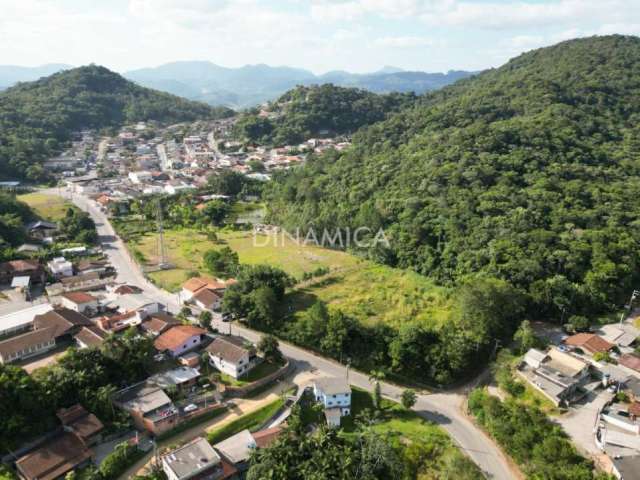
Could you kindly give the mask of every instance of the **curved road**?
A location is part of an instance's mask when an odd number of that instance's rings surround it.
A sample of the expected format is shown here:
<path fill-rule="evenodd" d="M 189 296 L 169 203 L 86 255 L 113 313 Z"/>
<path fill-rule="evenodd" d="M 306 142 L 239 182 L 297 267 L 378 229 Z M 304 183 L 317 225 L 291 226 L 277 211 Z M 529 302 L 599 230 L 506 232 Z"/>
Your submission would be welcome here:
<path fill-rule="evenodd" d="M 464 395 L 456 392 L 445 392 L 433 394 L 420 394 L 413 409 L 420 415 L 444 428 L 459 446 L 482 470 L 488 478 L 500 480 L 511 480 L 519 477 L 494 442 L 463 413 Z M 117 281 L 135 285 L 143 289 L 144 293 L 155 300 L 165 304 L 173 311 L 179 310 L 178 296 L 160 289 L 145 279 L 136 262 L 130 257 L 124 244 L 115 233 L 105 214 L 98 208 L 96 203 L 79 194 L 71 194 L 67 191 L 64 196 L 71 199 L 77 206 L 91 215 L 95 222 L 102 246 L 110 261 L 117 271 Z M 298 369 L 318 370 L 324 374 L 338 377 L 348 375 L 349 382 L 356 387 L 370 390 L 374 387 L 369 381 L 367 375 L 352 369 L 348 371 L 344 365 L 282 341 L 281 349 L 286 356 L 295 361 Z M 381 382 L 383 396 L 398 401 L 404 389 L 386 382 Z M 261 333 L 233 324 L 233 332 L 255 342 L 259 340 Z M 221 332 L 231 328 L 228 323 L 223 323 L 218 320 L 213 323 Z M 42 192 L 55 195 L 62 194 L 58 189 L 50 189 Z"/>

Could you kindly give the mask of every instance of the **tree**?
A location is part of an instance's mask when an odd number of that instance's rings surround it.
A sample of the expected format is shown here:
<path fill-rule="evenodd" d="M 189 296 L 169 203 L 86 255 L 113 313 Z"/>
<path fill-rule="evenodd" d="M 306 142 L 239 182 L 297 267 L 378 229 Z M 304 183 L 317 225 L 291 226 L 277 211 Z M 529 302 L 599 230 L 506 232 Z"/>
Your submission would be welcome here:
<path fill-rule="evenodd" d="M 568 323 L 566 326 L 567 330 L 577 332 L 584 332 L 590 330 L 590 323 L 589 319 L 585 316 L 579 315 L 573 315 L 569 318 Z"/>
<path fill-rule="evenodd" d="M 225 170 L 221 172 L 213 174 L 208 177 L 208 186 L 217 194 L 234 196 L 240 193 L 246 181 L 244 175 L 231 170 Z"/>
<path fill-rule="evenodd" d="M 273 363 L 278 363 L 282 360 L 283 356 L 279 348 L 279 343 L 276 337 L 272 335 L 263 335 L 257 345 L 257 349 L 263 356 L 266 361 Z"/>
<path fill-rule="evenodd" d="M 526 352 L 535 346 L 536 339 L 533 330 L 529 321 L 527 320 L 523 320 L 520 326 L 514 335 L 514 339 L 518 344 L 520 353 L 522 354 Z"/>
<path fill-rule="evenodd" d="M 200 326 L 206 330 L 210 330 L 212 323 L 212 315 L 210 311 L 206 310 L 205 310 L 200 313 L 199 318 L 198 316 Z"/>
<path fill-rule="evenodd" d="M 211 274 L 226 278 L 234 276 L 237 272 L 239 267 L 239 258 L 237 253 L 227 246 L 226 246 L 221 249 L 211 249 L 205 252 L 203 259 L 203 263 L 205 267 Z"/>
<path fill-rule="evenodd" d="M 386 376 L 383 370 L 371 370 L 369 377 L 369 381 L 373 383 L 374 387 L 373 392 L 373 399 L 374 407 L 378 410 L 380 410 L 382 405 L 382 400 L 381 387 L 380 383 Z"/>
<path fill-rule="evenodd" d="M 416 403 L 417 399 L 417 395 L 415 391 L 411 389 L 405 389 L 402 393 L 401 398 L 401 402 L 403 406 L 407 409 L 411 409 Z"/>
<path fill-rule="evenodd" d="M 227 203 L 219 200 L 212 200 L 206 204 L 201 213 L 214 225 L 219 226 L 223 224 L 224 220 L 228 213 L 230 209 Z"/>

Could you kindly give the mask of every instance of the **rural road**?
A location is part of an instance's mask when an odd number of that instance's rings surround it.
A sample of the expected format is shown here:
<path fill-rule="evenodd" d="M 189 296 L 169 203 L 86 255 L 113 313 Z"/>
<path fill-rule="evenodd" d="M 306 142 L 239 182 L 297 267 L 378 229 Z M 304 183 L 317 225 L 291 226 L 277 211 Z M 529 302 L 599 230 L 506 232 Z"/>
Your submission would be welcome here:
<path fill-rule="evenodd" d="M 511 480 L 519 477 L 494 442 L 465 415 L 462 409 L 465 396 L 455 391 L 431 394 L 420 394 L 413 409 L 420 415 L 444 428 L 459 446 L 480 468 L 488 478 L 499 480 Z M 107 218 L 94 201 L 76 193 L 71 195 L 67 190 L 64 196 L 71 199 L 77 206 L 91 215 L 95 222 L 102 246 L 110 261 L 117 271 L 117 281 L 135 285 L 143 289 L 146 295 L 162 303 L 175 312 L 179 310 L 177 296 L 158 288 L 145 279 L 137 264 L 130 257 L 123 242 L 118 238 Z M 326 375 L 339 377 L 348 375 L 346 367 L 338 362 L 325 358 L 285 342 L 280 342 L 282 352 L 294 361 L 298 370 L 317 370 Z M 349 383 L 357 387 L 370 390 L 374 386 L 369 382 L 368 375 L 349 369 L 348 374 Z M 382 393 L 386 397 L 398 401 L 404 388 L 385 382 L 381 382 Z M 233 324 L 233 332 L 255 342 L 260 339 L 261 333 Z M 215 320 L 213 326 L 224 332 L 228 331 L 230 324 Z M 58 189 L 49 189 L 42 192 L 55 195 L 62 194 Z"/>

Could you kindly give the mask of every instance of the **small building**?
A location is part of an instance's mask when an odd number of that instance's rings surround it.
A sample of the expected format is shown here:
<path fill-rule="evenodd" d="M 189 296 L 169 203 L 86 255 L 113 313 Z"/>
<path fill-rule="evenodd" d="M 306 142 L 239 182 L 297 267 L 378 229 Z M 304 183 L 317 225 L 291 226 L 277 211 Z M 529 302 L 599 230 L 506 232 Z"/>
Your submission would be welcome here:
<path fill-rule="evenodd" d="M 156 338 L 154 342 L 155 348 L 160 352 L 165 352 L 174 358 L 199 347 L 206 332 L 204 329 L 190 325 L 174 325 Z"/>
<path fill-rule="evenodd" d="M 80 348 L 97 348 L 101 346 L 107 337 L 107 333 L 102 330 L 96 326 L 88 326 L 83 328 L 73 337 Z"/>
<path fill-rule="evenodd" d="M 267 447 L 275 441 L 282 432 L 280 426 L 252 433 L 246 429 L 212 446 L 219 453 L 223 460 L 227 460 L 231 464 L 240 472 L 248 470 L 250 457 L 254 450 Z"/>
<path fill-rule="evenodd" d="M 186 354 L 179 357 L 178 362 L 182 365 L 188 367 L 195 368 L 199 367 L 200 363 L 200 355 L 196 352 L 191 352 Z"/>
<path fill-rule="evenodd" d="M 223 460 L 209 443 L 203 437 L 198 437 L 183 446 L 169 452 L 161 457 L 162 468 L 168 479 L 169 480 L 188 480 L 194 478 L 205 480 L 224 480 L 232 478 L 237 472 L 233 466 Z"/>
<path fill-rule="evenodd" d="M 74 433 L 66 432 L 45 442 L 42 446 L 18 459 L 15 464 L 20 477 L 25 480 L 53 480 L 65 477 L 67 473 L 90 464 L 94 455 Z"/>
<path fill-rule="evenodd" d="M 156 337 L 160 335 L 172 327 L 181 324 L 178 320 L 170 314 L 165 312 L 157 312 L 146 317 L 139 327 L 146 333 L 151 336 Z"/>
<path fill-rule="evenodd" d="M 109 266 L 109 262 L 102 260 L 95 260 L 83 259 L 78 262 L 75 269 L 78 274 L 99 273 L 97 274 L 102 275 L 106 273 Z"/>
<path fill-rule="evenodd" d="M 207 289 L 219 294 L 223 292 L 231 281 L 226 281 L 219 279 L 213 279 L 205 277 L 192 277 L 183 284 L 181 296 L 183 302 L 188 302 L 192 300 L 193 296 L 203 289 Z"/>
<path fill-rule="evenodd" d="M 147 431 L 155 435 L 160 434 L 173 428 L 179 423 L 179 413 L 172 401 L 163 390 L 152 383 L 148 382 L 142 382 L 125 389 L 119 392 L 115 395 L 114 402 L 117 406 L 128 412 L 131 416 L 135 425 L 138 429 Z"/>
<path fill-rule="evenodd" d="M 99 307 L 97 298 L 92 295 L 82 291 L 73 292 L 63 293 L 61 296 L 62 305 L 67 308 L 81 313 L 92 314 L 98 311 Z"/>
<path fill-rule="evenodd" d="M 71 277 L 74 275 L 73 266 L 72 262 L 65 259 L 65 257 L 56 257 L 47 264 L 50 271 L 54 276 L 58 278 L 63 277 Z"/>
<path fill-rule="evenodd" d="M 57 231 L 57 224 L 41 220 L 32 223 L 27 226 L 27 230 L 30 237 L 42 240 L 46 238 L 52 237 Z"/>
<path fill-rule="evenodd" d="M 91 326 L 93 325 L 91 321 L 81 313 L 65 308 L 55 308 L 55 309 L 34 317 L 34 327 L 36 330 L 48 328 L 53 328 L 55 337 L 57 342 L 64 341 L 70 341 L 74 335 L 80 331 L 82 327 Z"/>
<path fill-rule="evenodd" d="M 100 420 L 92 413 L 88 412 L 82 405 L 77 404 L 67 408 L 63 408 L 57 411 L 56 415 L 63 425 L 64 430 L 75 434 L 87 446 L 95 445 L 101 441 L 101 436 L 104 426 Z"/>
<path fill-rule="evenodd" d="M 606 353 L 613 349 L 615 345 L 607 341 L 598 335 L 590 333 L 579 333 L 569 337 L 564 340 L 565 345 L 583 350 L 583 351 L 592 355 L 598 353 Z"/>
<path fill-rule="evenodd" d="M 0 283 L 11 284 L 14 277 L 30 276 L 32 283 L 43 283 L 46 277 L 44 270 L 37 260 L 13 260 L 6 262 L 0 263 Z"/>
<path fill-rule="evenodd" d="M 184 390 L 194 385 L 200 376 L 200 373 L 198 369 L 184 366 L 178 368 L 159 373 L 149 377 L 148 381 L 156 385 L 160 388 L 165 389 L 174 387 L 180 390 Z"/>
<path fill-rule="evenodd" d="M 218 295 L 215 291 L 205 288 L 200 290 L 192 296 L 192 300 L 196 306 L 204 310 L 216 311 L 220 309 L 222 300 L 222 296 Z"/>
<path fill-rule="evenodd" d="M 618 360 L 619 365 L 620 365 L 640 373 L 640 356 L 633 354 L 625 354 L 620 356 Z"/>
<path fill-rule="evenodd" d="M 341 418 L 351 414 L 351 388 L 346 379 L 335 377 L 324 377 L 318 379 L 313 382 L 313 390 L 316 401 L 323 405 L 328 425 L 332 427 L 340 426 Z"/>
<path fill-rule="evenodd" d="M 244 338 L 235 336 L 219 336 L 205 349 L 209 356 L 210 365 L 222 372 L 236 379 L 246 375 L 255 365 L 256 354 L 255 349 L 251 344 L 247 345 L 247 341 Z"/>

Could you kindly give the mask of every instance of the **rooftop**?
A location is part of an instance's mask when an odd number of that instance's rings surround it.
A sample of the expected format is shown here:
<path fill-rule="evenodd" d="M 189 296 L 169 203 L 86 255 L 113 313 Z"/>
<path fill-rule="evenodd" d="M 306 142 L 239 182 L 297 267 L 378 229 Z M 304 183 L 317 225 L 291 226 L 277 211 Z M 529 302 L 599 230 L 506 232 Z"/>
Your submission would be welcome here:
<path fill-rule="evenodd" d="M 246 429 L 214 445 L 215 449 L 228 460 L 235 464 L 243 462 L 248 460 L 253 449 L 257 448 L 256 442 L 250 431 Z"/>
<path fill-rule="evenodd" d="M 232 363 L 236 363 L 246 355 L 251 354 L 252 348 L 244 345 L 248 342 L 244 338 L 235 336 L 217 336 L 211 344 L 207 347 L 206 351 L 215 356 Z"/>
<path fill-rule="evenodd" d="M 74 303 L 79 304 L 90 303 L 98 300 L 92 295 L 82 291 L 78 291 L 76 292 L 70 292 L 61 294 L 61 298 L 62 297 Z"/>
<path fill-rule="evenodd" d="M 342 394 L 351 392 L 351 388 L 349 384 L 345 378 L 339 377 L 323 377 L 314 381 L 315 386 L 325 394 L 330 395 Z"/>
<path fill-rule="evenodd" d="M 0 317 L 0 331 L 1 331 L 19 328 L 26 326 L 32 323 L 35 316 L 51 311 L 54 308 L 48 303 L 45 303 L 36 305 L 4 315 Z"/>
<path fill-rule="evenodd" d="M 619 364 L 636 371 L 640 373 L 640 357 L 636 355 L 632 354 L 624 354 L 619 358 L 618 362 Z"/>
<path fill-rule="evenodd" d="M 179 368 L 156 374 L 150 377 L 149 380 L 161 388 L 166 388 L 183 384 L 199 377 L 200 373 L 198 369 L 187 367 L 179 367 Z"/>
<path fill-rule="evenodd" d="M 172 407 L 173 403 L 163 390 L 155 385 L 145 382 L 128 388 L 118 393 L 116 399 L 125 409 L 140 412 L 144 414 L 152 412 L 163 407 Z"/>
<path fill-rule="evenodd" d="M 203 471 L 220 466 L 221 468 L 221 458 L 207 441 L 203 437 L 198 437 L 185 445 L 168 453 L 161 458 L 163 462 L 174 474 L 179 479 L 190 478 Z"/>
<path fill-rule="evenodd" d="M 567 338 L 564 342 L 567 345 L 581 348 L 591 353 L 603 353 L 612 349 L 615 345 L 607 341 L 603 338 L 595 334 L 587 333 L 578 333 Z"/>
<path fill-rule="evenodd" d="M 193 336 L 207 334 L 204 329 L 190 325 L 174 325 L 155 339 L 154 344 L 155 348 L 159 351 L 170 350 L 174 350 L 178 348 Z"/>
<path fill-rule="evenodd" d="M 20 458 L 16 463 L 17 468 L 27 480 L 53 480 L 62 476 L 66 473 L 87 460 L 91 457 L 91 453 L 84 445 L 77 436 L 71 433 L 65 433 L 60 436 L 52 439 L 36 450 Z"/>

